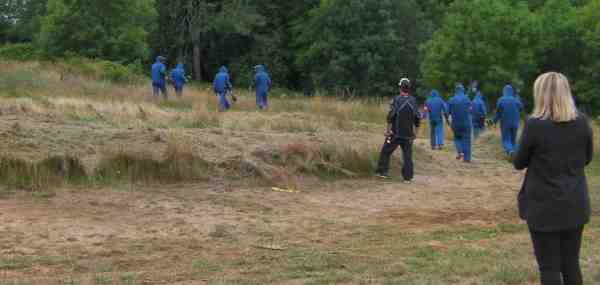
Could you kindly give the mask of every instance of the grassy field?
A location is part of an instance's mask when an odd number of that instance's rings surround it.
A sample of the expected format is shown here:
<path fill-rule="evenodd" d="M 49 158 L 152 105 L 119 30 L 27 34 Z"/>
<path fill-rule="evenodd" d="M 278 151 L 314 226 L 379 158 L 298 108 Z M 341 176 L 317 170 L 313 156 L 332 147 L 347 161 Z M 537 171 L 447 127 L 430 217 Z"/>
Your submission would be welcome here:
<path fill-rule="evenodd" d="M 147 83 L 120 85 L 101 80 L 92 73 L 76 74 L 75 69 L 48 63 L 0 62 L 0 232 L 0 285 L 17 284 L 466 284 L 535 284 L 538 277 L 527 230 L 516 214 L 516 197 L 523 175 L 503 160 L 497 130 L 490 130 L 475 143 L 474 164 L 466 165 L 456 161 L 448 141 L 445 151 L 429 150 L 425 125 L 415 143 L 416 182 L 406 186 L 398 178 L 383 182 L 371 178 L 382 139 L 388 100 L 341 100 L 320 96 L 304 98 L 279 89 L 274 92 L 269 112 L 256 112 L 252 95 L 246 90 L 236 91 L 240 99 L 228 113 L 216 113 L 215 99 L 207 86 L 191 86 L 182 99 L 159 100 L 151 98 Z M 595 206 L 593 221 L 586 229 L 581 262 L 587 284 L 600 284 L 600 211 Z M 600 156 L 588 169 L 593 206 L 600 205 Z M 399 176 L 398 153 L 394 158 L 393 176 Z M 596 151 L 600 154 L 600 135 L 596 135 Z"/>

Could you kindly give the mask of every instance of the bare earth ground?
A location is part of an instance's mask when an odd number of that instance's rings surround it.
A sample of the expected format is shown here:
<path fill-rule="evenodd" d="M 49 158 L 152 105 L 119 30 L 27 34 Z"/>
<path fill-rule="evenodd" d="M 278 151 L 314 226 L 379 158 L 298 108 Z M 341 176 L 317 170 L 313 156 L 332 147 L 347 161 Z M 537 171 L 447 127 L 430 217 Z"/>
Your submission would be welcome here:
<path fill-rule="evenodd" d="M 425 139 L 416 140 L 417 175 L 414 184 L 406 185 L 397 179 L 386 181 L 371 179 L 322 180 L 311 177 L 297 178 L 295 193 L 273 191 L 271 187 L 248 180 L 233 180 L 217 175 L 202 183 L 174 185 L 104 185 L 84 187 L 69 186 L 42 194 L 21 192 L 0 197 L 0 284 L 533 284 L 536 275 L 526 230 L 518 219 L 515 205 L 522 174 L 513 170 L 507 162 L 499 160 L 493 147 L 483 143 L 498 139 L 490 132 L 475 149 L 475 163 L 468 165 L 455 161 L 450 146 L 440 153 L 429 150 Z M 142 127 L 127 128 L 68 121 L 44 115 L 28 115 L 5 111 L 0 117 L 0 146 L 4 153 L 37 161 L 51 154 L 69 154 L 80 158 L 91 170 L 104 149 L 118 147 L 160 153 L 166 146 L 167 130 Z M 189 138 L 195 151 L 208 161 L 218 163 L 236 157 L 253 157 L 257 150 L 269 150 L 291 141 L 319 143 L 332 139 L 330 133 L 289 133 L 208 128 L 179 130 L 179 134 Z M 590 237 L 585 241 L 583 265 L 588 282 L 600 281 L 600 233 L 600 227 L 595 223 L 587 229 Z M 342 134 L 347 143 L 377 146 L 382 138 L 369 131 Z"/>

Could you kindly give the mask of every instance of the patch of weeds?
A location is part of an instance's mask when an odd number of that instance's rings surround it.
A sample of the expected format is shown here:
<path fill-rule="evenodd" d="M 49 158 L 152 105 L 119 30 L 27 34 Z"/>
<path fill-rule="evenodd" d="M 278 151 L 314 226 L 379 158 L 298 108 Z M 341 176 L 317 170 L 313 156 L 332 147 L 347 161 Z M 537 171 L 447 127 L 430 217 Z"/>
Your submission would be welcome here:
<path fill-rule="evenodd" d="M 485 249 L 455 248 L 457 249 L 452 250 L 444 257 L 448 259 L 448 262 L 444 262 L 445 265 L 443 270 L 445 270 L 454 275 L 458 275 L 462 277 L 467 276 L 477 276 L 490 271 L 489 265 L 493 263 L 492 253 Z"/>
<path fill-rule="evenodd" d="M 81 283 L 76 280 L 71 278 L 67 278 L 69 279 L 63 279 L 58 282 L 58 284 L 63 285 L 78 285 Z"/>
<path fill-rule="evenodd" d="M 190 144 L 175 138 L 170 138 L 166 149 L 161 160 L 154 159 L 151 154 L 137 153 L 130 153 L 120 150 L 113 154 L 108 155 L 100 161 L 97 169 L 96 176 L 97 180 L 107 183 L 113 181 L 127 180 L 133 183 L 141 182 L 148 183 L 152 182 L 167 183 L 178 183 L 184 181 L 199 181 L 207 179 L 210 168 L 210 164 L 206 161 L 194 155 L 192 150 Z"/>
<path fill-rule="evenodd" d="M 31 193 L 32 197 L 36 199 L 46 200 L 51 198 L 55 196 L 55 194 L 54 192 L 44 191 L 35 191 Z"/>
<path fill-rule="evenodd" d="M 88 124 L 97 123 L 103 120 L 96 115 L 78 112 L 66 112 L 65 115 L 66 119 L 77 122 L 79 122 Z"/>
<path fill-rule="evenodd" d="M 183 128 L 194 129 L 198 129 L 215 128 L 221 126 L 221 121 L 217 115 L 210 116 L 206 116 L 194 115 L 190 118 L 181 120 L 177 124 Z"/>
<path fill-rule="evenodd" d="M 164 108 L 171 109 L 182 112 L 188 112 L 192 110 L 192 105 L 190 102 L 181 100 L 161 100 L 158 104 L 159 107 Z"/>
<path fill-rule="evenodd" d="M 97 275 L 95 278 L 95 284 L 100 285 L 109 284 L 113 284 L 113 279 L 109 276 L 101 275 Z"/>
<path fill-rule="evenodd" d="M 507 263 L 503 263 L 499 266 L 498 270 L 491 275 L 488 280 L 492 282 L 497 282 L 503 284 L 512 285 L 525 284 L 529 281 L 534 280 L 536 276 L 535 273 L 525 269 L 517 267 L 509 262 Z"/>
<path fill-rule="evenodd" d="M 85 180 L 86 177 L 84 169 L 78 159 L 67 157 L 53 156 L 37 163 L 28 162 L 24 160 L 4 157 L 0 158 L 0 183 L 10 188 L 17 189 L 22 189 L 34 191 L 43 190 L 61 185 L 66 182 L 73 183 Z"/>
<path fill-rule="evenodd" d="M 522 233 L 527 232 L 527 226 L 523 224 L 499 224 L 498 227 L 499 231 L 502 233 L 510 234 L 515 233 Z"/>
<path fill-rule="evenodd" d="M 321 145 L 319 152 L 322 159 L 325 163 L 316 172 L 321 178 L 334 178 L 346 176 L 347 177 L 363 177 L 372 175 L 375 170 L 379 153 L 372 149 L 367 149 L 359 150 L 355 149 L 350 146 L 330 145 Z"/>
<path fill-rule="evenodd" d="M 469 241 L 487 239 L 496 238 L 500 232 L 498 228 L 474 228 L 470 229 L 461 231 L 449 231 L 443 230 L 432 233 L 431 238 L 438 241 L 466 240 Z"/>
<path fill-rule="evenodd" d="M 342 264 L 338 256 L 326 253 L 316 249 L 296 249 L 288 252 L 285 261 L 283 273 L 286 278 L 300 278 L 321 277 L 336 271 L 336 270 L 340 269 Z"/>
<path fill-rule="evenodd" d="M 47 86 L 48 82 L 43 78 L 41 77 L 40 73 L 28 68 L 17 68 L 19 69 L 9 70 L 0 72 L 0 90 L 3 90 L 0 94 L 4 97 L 27 97 L 28 91 L 37 90 L 41 89 Z"/>
<path fill-rule="evenodd" d="M 135 285 L 136 283 L 136 278 L 134 273 L 125 273 L 120 276 L 120 284 L 123 285 Z"/>
<path fill-rule="evenodd" d="M 224 280 L 218 279 L 220 280 L 213 280 L 209 281 L 208 285 L 262 285 L 266 283 L 262 282 L 244 279 L 228 280 Z"/>
<path fill-rule="evenodd" d="M 193 261 L 192 266 L 195 270 L 197 270 L 205 272 L 220 272 L 224 269 L 219 265 L 215 264 L 213 264 L 205 260 L 195 260 L 197 261 Z"/>
<path fill-rule="evenodd" d="M 108 264 L 101 264 L 97 266 L 96 271 L 100 273 L 105 273 L 114 271 L 113 270 L 112 265 Z"/>
<path fill-rule="evenodd" d="M 26 264 L 16 259 L 7 259 L 5 260 L 0 260 L 0 270 L 15 270 L 25 268 L 28 266 Z"/>
<path fill-rule="evenodd" d="M 270 122 L 270 129 L 275 131 L 279 131 L 293 133 L 314 133 L 318 131 L 318 128 L 312 124 L 310 120 L 300 120 L 288 119 L 286 120 L 274 120 Z"/>
<path fill-rule="evenodd" d="M 323 276 L 315 277 L 303 284 L 310 285 L 318 285 L 339 284 L 343 284 L 349 282 L 353 280 L 353 275 L 347 271 L 339 270 L 336 270 L 324 273 Z"/>
<path fill-rule="evenodd" d="M 0 280 L 0 285 L 34 285 L 34 283 L 30 281 L 16 280 Z"/>

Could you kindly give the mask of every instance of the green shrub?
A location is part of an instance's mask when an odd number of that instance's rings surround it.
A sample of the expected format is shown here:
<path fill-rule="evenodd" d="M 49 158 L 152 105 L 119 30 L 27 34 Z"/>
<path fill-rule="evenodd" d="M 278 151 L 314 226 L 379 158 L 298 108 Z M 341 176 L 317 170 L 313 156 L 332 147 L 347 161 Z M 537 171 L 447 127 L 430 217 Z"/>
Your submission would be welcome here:
<path fill-rule="evenodd" d="M 31 44 L 11 44 L 0 46 L 0 58 L 12 60 L 25 61 L 30 61 L 37 60 L 39 57 L 37 49 Z"/>
<path fill-rule="evenodd" d="M 80 57 L 76 55 L 67 55 L 64 60 L 63 70 L 67 73 L 81 75 L 116 83 L 131 83 L 136 79 L 138 75 L 136 72 L 137 67 L 134 65 L 130 65 L 126 66 L 122 64 L 114 62 L 102 60 L 96 60 Z"/>
<path fill-rule="evenodd" d="M 108 61 L 103 61 L 100 63 L 102 66 L 102 70 L 101 79 L 109 81 L 119 83 L 126 83 L 130 82 L 134 80 L 135 76 L 133 72 L 129 67 L 116 63 Z"/>
<path fill-rule="evenodd" d="M 32 69 L 25 67 L 19 67 L 19 68 L 4 70 L 0 71 L 0 96 L 7 97 L 20 97 L 24 95 L 24 91 L 30 91 L 43 88 L 47 86 L 47 81 L 41 76 L 39 72 L 36 72 Z"/>

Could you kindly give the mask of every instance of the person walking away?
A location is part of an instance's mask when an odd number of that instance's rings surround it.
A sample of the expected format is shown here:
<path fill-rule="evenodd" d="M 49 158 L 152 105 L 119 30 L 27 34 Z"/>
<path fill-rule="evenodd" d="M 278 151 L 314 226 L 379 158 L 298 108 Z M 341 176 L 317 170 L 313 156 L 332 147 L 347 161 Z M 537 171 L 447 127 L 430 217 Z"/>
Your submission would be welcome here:
<path fill-rule="evenodd" d="M 428 114 L 430 127 L 430 134 L 431 148 L 434 150 L 438 149 L 442 149 L 444 142 L 444 123 L 443 118 L 446 113 L 447 115 L 447 106 L 443 99 L 440 96 L 438 90 L 432 90 L 429 97 L 425 103 L 425 112 Z"/>
<path fill-rule="evenodd" d="M 459 84 L 456 88 L 454 96 L 449 101 L 449 115 L 451 119 L 451 125 L 454 135 L 454 140 L 457 153 L 457 160 L 462 160 L 465 162 L 471 162 L 471 139 L 472 125 L 471 118 L 472 104 L 468 97 L 466 96 L 464 87 Z"/>
<path fill-rule="evenodd" d="M 187 81 L 185 75 L 184 65 L 180 62 L 176 67 L 176 68 L 171 71 L 170 77 L 173 84 L 177 97 L 181 98 L 183 93 L 183 88 Z"/>
<path fill-rule="evenodd" d="M 417 107 L 417 99 L 410 94 L 410 81 L 406 78 L 402 78 L 399 84 L 401 93 L 392 100 L 387 119 L 388 126 L 385 133 L 386 139 L 382 147 L 376 173 L 377 176 L 383 178 L 389 178 L 389 168 L 390 158 L 394 151 L 400 146 L 403 154 L 403 160 L 402 175 L 405 183 L 411 183 L 414 176 L 414 167 L 412 157 L 412 150 L 413 142 L 416 137 L 416 128 L 418 128 L 420 123 L 420 116 Z"/>
<path fill-rule="evenodd" d="M 507 155 L 511 156 L 515 149 L 518 129 L 520 124 L 520 115 L 523 108 L 522 102 L 514 96 L 514 88 L 510 85 L 506 85 L 503 90 L 503 96 L 498 100 L 497 105 L 496 115 L 492 123 L 496 124 L 500 120 L 502 142 L 503 148 Z"/>
<path fill-rule="evenodd" d="M 153 97 L 159 97 L 161 93 L 166 100 L 168 96 L 166 85 L 166 67 L 164 63 L 165 62 L 165 58 L 161 56 L 158 56 L 155 63 L 151 66 L 151 75 L 153 91 Z"/>
<path fill-rule="evenodd" d="M 591 163 L 593 156 L 593 133 L 587 118 L 577 110 L 571 92 L 568 79 L 560 73 L 550 72 L 538 77 L 534 85 L 534 111 L 525 124 L 517 150 L 513 157 L 514 167 L 519 170 L 527 169 L 524 181 L 518 197 L 519 216 L 527 222 L 540 273 L 542 285 L 583 285 L 579 257 L 584 227 L 589 221 L 591 210 L 585 167 Z"/>
<path fill-rule="evenodd" d="M 227 69 L 225 66 L 221 66 L 218 73 L 216 75 L 213 82 L 213 88 L 215 93 L 218 98 L 218 107 L 220 112 L 224 112 L 230 108 L 230 104 L 226 96 L 232 89 L 232 85 L 230 81 L 230 77 Z"/>
<path fill-rule="evenodd" d="M 256 103 L 258 108 L 262 110 L 267 109 L 268 105 L 268 93 L 272 87 L 272 83 L 269 75 L 266 71 L 265 65 L 258 65 L 254 67 L 256 72 L 255 76 L 254 85 L 256 93 Z"/>
<path fill-rule="evenodd" d="M 473 136 L 475 140 L 485 131 L 485 127 L 487 112 L 487 108 L 482 96 L 478 89 L 475 94 L 476 94 L 472 103 L 473 107 L 472 118 L 473 132 Z"/>

